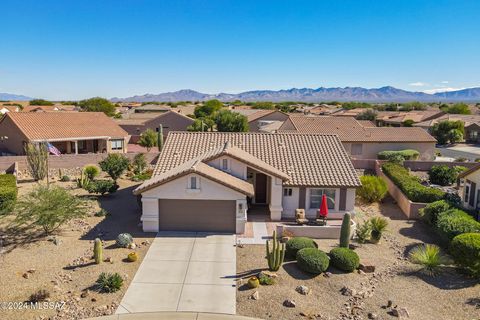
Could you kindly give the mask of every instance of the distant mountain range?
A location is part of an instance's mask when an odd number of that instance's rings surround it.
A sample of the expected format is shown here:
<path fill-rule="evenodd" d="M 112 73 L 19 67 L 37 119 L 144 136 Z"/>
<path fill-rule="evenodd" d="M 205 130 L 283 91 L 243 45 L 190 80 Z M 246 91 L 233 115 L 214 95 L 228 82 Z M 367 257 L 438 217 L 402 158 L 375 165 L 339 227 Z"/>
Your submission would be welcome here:
<path fill-rule="evenodd" d="M 316 89 L 306 88 L 295 88 L 275 91 L 273 90 L 262 90 L 248 91 L 236 94 L 223 93 L 213 94 L 202 93 L 189 89 L 171 92 L 156 94 L 148 94 L 124 98 L 112 98 L 111 101 L 116 102 L 148 102 L 155 101 L 166 102 L 189 101 L 201 101 L 213 99 L 218 99 L 222 101 L 229 101 L 238 100 L 250 102 L 257 101 L 271 101 L 275 102 L 286 101 L 318 102 L 333 101 L 387 102 L 406 102 L 411 101 L 434 102 L 450 102 L 463 101 L 467 102 L 480 101 L 480 88 L 470 88 L 456 91 L 442 92 L 433 94 L 429 94 L 422 92 L 413 92 L 395 88 L 390 86 L 368 89 L 360 87 L 330 88 L 321 87 Z"/>
<path fill-rule="evenodd" d="M 33 98 L 22 95 L 19 95 L 7 93 L 0 93 L 0 100 L 7 101 L 26 101 L 33 100 Z"/>

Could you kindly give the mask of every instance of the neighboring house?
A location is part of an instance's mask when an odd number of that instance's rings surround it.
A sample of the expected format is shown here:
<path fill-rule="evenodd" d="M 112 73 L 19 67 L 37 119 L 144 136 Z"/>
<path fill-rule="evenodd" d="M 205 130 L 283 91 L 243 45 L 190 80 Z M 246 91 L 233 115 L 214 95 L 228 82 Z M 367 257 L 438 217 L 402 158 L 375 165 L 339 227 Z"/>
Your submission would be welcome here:
<path fill-rule="evenodd" d="M 69 105 L 55 104 L 56 105 L 48 106 L 41 106 L 31 105 L 25 106 L 19 111 L 24 112 L 43 112 L 64 111 L 78 111 L 77 107 L 73 105 Z"/>
<path fill-rule="evenodd" d="M 301 116 L 292 115 L 287 119 L 277 132 L 292 132 L 330 134 L 337 134 L 342 142 L 345 148 L 352 158 L 363 159 L 376 159 L 380 151 L 412 149 L 417 150 L 420 154 L 420 160 L 433 160 L 435 157 L 435 146 L 436 140 L 428 133 L 424 130 L 419 128 L 401 127 L 374 127 L 368 126 L 351 117 Z"/>
<path fill-rule="evenodd" d="M 49 142 L 57 148 L 62 154 L 97 153 L 107 152 L 110 153 L 118 152 L 122 153 L 127 152 L 128 134 L 111 119 L 103 113 L 97 112 L 9 112 L 0 119 L 0 150 L 11 154 L 24 155 L 24 145 L 28 142 L 36 143 L 41 142 Z"/>
<path fill-rule="evenodd" d="M 302 134 L 291 134 L 200 132 L 170 132 L 168 139 L 160 155 L 152 178 L 134 190 L 134 194 L 141 195 L 143 230 L 151 232 L 163 230 L 233 232 L 242 233 L 250 208 L 257 214 L 262 214 L 274 221 L 285 219 L 294 219 L 296 208 L 304 208 L 309 218 L 314 218 L 320 205 L 323 193 L 327 195 L 330 210 L 329 217 L 341 219 L 345 212 L 354 212 L 355 190 L 361 185 L 356 172 L 338 137 L 334 135 Z"/>
<path fill-rule="evenodd" d="M 444 121 L 460 121 L 464 123 L 464 139 L 466 143 L 479 144 L 480 142 L 480 115 L 470 115 L 450 114 L 447 114 L 431 120 L 418 123 L 413 126 L 424 128 L 423 129 L 430 131 L 433 126 L 438 123 Z"/>
<path fill-rule="evenodd" d="M 171 110 L 171 107 L 166 105 L 148 104 L 138 107 L 135 107 L 134 110 L 135 113 L 163 113 L 167 112 Z"/>
<path fill-rule="evenodd" d="M 262 127 L 267 126 L 273 123 L 278 122 L 283 122 L 288 118 L 288 114 L 285 113 L 278 110 L 273 110 L 251 109 L 238 109 L 236 108 L 231 110 L 244 115 L 247 117 L 250 132 L 257 132 L 262 131 Z"/>
<path fill-rule="evenodd" d="M 302 112 L 307 115 L 307 114 L 318 115 L 331 115 L 338 112 L 342 111 L 343 109 L 335 105 L 321 104 L 320 105 L 312 106 L 303 106 L 302 108 L 298 108 L 296 112 Z"/>
<path fill-rule="evenodd" d="M 467 209 L 472 209 L 478 212 L 480 209 L 480 164 L 458 175 L 459 189 L 459 194 L 462 200 L 462 205 Z"/>
<path fill-rule="evenodd" d="M 21 110 L 20 107 L 16 106 L 10 106 L 0 105 L 0 114 L 2 114 L 2 115 L 8 112 L 19 112 Z"/>
<path fill-rule="evenodd" d="M 403 111 L 378 111 L 376 119 L 376 124 L 379 126 L 390 126 L 399 127 L 404 126 L 405 120 L 414 123 L 418 123 L 430 120 L 435 119 L 444 115 L 444 112 L 439 110 L 414 110 L 409 112 Z"/>
<path fill-rule="evenodd" d="M 130 143 L 137 143 L 142 133 L 148 129 L 158 132 L 161 124 L 163 128 L 164 139 L 170 131 L 186 131 L 188 126 L 193 125 L 194 119 L 173 111 L 169 111 L 164 113 L 131 114 L 129 118 L 117 120 L 118 125 L 125 130 L 131 136 Z M 138 115 L 142 116 L 144 117 L 138 117 Z"/>

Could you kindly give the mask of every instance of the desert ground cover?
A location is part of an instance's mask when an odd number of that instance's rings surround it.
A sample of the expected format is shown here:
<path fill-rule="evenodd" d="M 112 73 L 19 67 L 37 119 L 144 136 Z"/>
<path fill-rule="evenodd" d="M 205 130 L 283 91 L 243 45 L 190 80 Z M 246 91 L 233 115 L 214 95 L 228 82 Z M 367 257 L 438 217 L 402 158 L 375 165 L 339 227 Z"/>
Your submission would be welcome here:
<path fill-rule="evenodd" d="M 132 191 L 136 183 L 125 180 L 119 180 L 120 189 L 115 193 L 99 197 L 90 195 L 84 190 L 76 188 L 76 182 L 53 182 L 58 185 L 80 196 L 88 202 L 88 214 L 86 218 L 72 220 L 53 235 L 46 237 L 38 230 L 27 229 L 14 231 L 8 228 L 11 218 L 0 219 L 0 230 L 2 245 L 0 257 L 0 301 L 22 302 L 29 300 L 30 295 L 38 290 L 46 290 L 50 293 L 49 302 L 65 302 L 62 309 L 24 310 L 0 310 L 0 319 L 78 319 L 114 313 L 116 308 L 147 251 L 153 235 L 143 233 L 139 224 L 140 210 Z M 118 273 L 124 278 L 123 288 L 115 293 L 98 293 L 93 285 L 101 272 Z M 137 246 L 134 250 L 125 248 L 120 248 L 115 245 L 116 235 L 127 232 L 132 235 Z M 110 258 L 113 262 L 93 263 L 93 240 L 98 237 L 103 240 L 103 259 Z M 19 183 L 19 196 L 25 194 L 37 184 L 33 183 Z M 126 256 L 135 250 L 140 258 L 135 262 L 126 262 Z M 104 217 L 98 217 L 93 214 L 104 208 L 109 214 Z"/>
<path fill-rule="evenodd" d="M 434 278 L 419 271 L 419 267 L 408 261 L 408 252 L 418 243 L 435 243 L 439 241 L 429 227 L 421 222 L 404 220 L 403 215 L 390 198 L 386 198 L 383 203 L 355 207 L 358 214 L 356 221 L 379 215 L 389 216 L 389 231 L 378 244 L 359 244 L 351 242 L 359 247 L 355 249 L 361 261 L 373 264 L 376 268 L 374 273 L 344 273 L 330 267 L 327 273 L 316 276 L 310 275 L 299 270 L 295 261 L 286 261 L 277 273 L 276 284 L 269 286 L 261 286 L 256 289 L 249 289 L 246 283 L 248 278 L 266 269 L 265 247 L 261 245 L 247 245 L 237 249 L 237 278 L 239 276 L 237 296 L 237 314 L 268 319 L 299 319 L 303 318 L 322 319 L 395 319 L 387 305 L 391 304 L 407 310 L 411 319 L 433 320 L 442 319 L 457 320 L 480 319 L 480 284 L 474 279 L 460 273 L 452 267 L 446 267 Z M 337 240 L 317 240 L 319 249 L 328 252 L 339 244 Z M 311 290 L 309 295 L 302 295 L 295 290 L 300 285 L 306 286 Z M 282 306 L 286 299 L 293 300 L 297 304 L 294 308 Z M 252 299 L 252 294 L 258 290 L 258 300 Z"/>

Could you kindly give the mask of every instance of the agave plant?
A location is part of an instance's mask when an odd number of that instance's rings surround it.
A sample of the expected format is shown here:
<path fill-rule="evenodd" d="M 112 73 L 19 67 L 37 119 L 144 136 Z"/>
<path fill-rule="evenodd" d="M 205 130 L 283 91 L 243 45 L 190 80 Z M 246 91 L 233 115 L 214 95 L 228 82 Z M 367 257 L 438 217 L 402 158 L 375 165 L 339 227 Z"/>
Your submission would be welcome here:
<path fill-rule="evenodd" d="M 371 242 L 375 243 L 379 242 L 381 238 L 383 233 L 387 230 L 388 222 L 389 221 L 385 218 L 381 217 L 372 217 L 369 221 L 369 222 L 371 229 Z"/>
<path fill-rule="evenodd" d="M 442 254 L 439 247 L 435 245 L 429 244 L 419 245 L 410 251 L 409 255 L 409 259 L 412 263 L 422 265 L 422 270 L 427 274 L 431 276 L 435 276 L 439 271 L 441 265 L 448 264 L 449 260 Z"/>
<path fill-rule="evenodd" d="M 365 221 L 363 224 L 359 223 L 357 224 L 356 233 L 356 238 L 359 243 L 365 243 L 370 239 L 372 230 L 371 231 L 371 227 L 369 221 Z"/>

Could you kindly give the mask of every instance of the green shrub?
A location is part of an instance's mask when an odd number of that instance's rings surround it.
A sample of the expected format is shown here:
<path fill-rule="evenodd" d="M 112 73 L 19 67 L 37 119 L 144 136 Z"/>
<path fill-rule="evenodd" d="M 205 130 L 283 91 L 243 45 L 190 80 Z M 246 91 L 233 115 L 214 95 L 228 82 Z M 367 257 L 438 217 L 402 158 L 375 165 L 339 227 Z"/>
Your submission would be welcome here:
<path fill-rule="evenodd" d="M 421 184 L 418 178 L 410 175 L 407 169 L 400 165 L 393 163 L 384 163 L 382 167 L 383 172 L 394 182 L 411 201 L 416 202 L 420 202 L 429 203 L 437 201 L 442 199 L 446 194 L 441 190 L 424 186 Z"/>
<path fill-rule="evenodd" d="M 118 235 L 116 240 L 116 244 L 121 247 L 126 247 L 133 243 L 133 237 L 128 233 L 123 233 Z"/>
<path fill-rule="evenodd" d="M 419 214 L 422 219 L 428 223 L 432 225 L 435 225 L 439 214 L 443 213 L 451 208 L 450 204 L 448 203 L 444 200 L 439 200 L 441 201 L 437 201 L 427 204 L 424 208 L 420 209 Z"/>
<path fill-rule="evenodd" d="M 383 178 L 369 175 L 365 175 L 360 177 L 362 185 L 357 191 L 358 196 L 366 203 L 379 202 L 384 198 L 387 193 L 387 185 Z"/>
<path fill-rule="evenodd" d="M 377 157 L 381 160 L 386 160 L 390 161 L 393 157 L 393 160 L 396 156 L 400 156 L 405 160 L 414 160 L 418 159 L 419 155 L 419 152 L 415 150 L 409 149 L 405 149 L 407 150 L 393 151 L 383 151 L 379 153 L 378 153 Z"/>
<path fill-rule="evenodd" d="M 460 266 L 464 267 L 468 270 L 475 275 L 480 276 L 480 233 L 465 233 L 455 237 L 452 241 L 450 247 L 450 251 L 455 260 Z"/>
<path fill-rule="evenodd" d="M 303 248 L 297 252 L 297 256 L 296 256 L 298 267 L 302 270 L 309 273 L 315 274 L 319 274 L 327 270 L 330 262 L 328 255 L 324 252 L 315 248 Z"/>
<path fill-rule="evenodd" d="M 83 168 L 85 174 L 89 180 L 94 180 L 94 178 L 98 176 L 100 172 L 99 168 L 97 166 L 93 165 L 88 165 Z"/>
<path fill-rule="evenodd" d="M 102 217 L 110 215 L 108 214 L 110 213 L 106 210 L 102 208 L 103 209 L 101 209 L 93 215 L 97 217 Z"/>
<path fill-rule="evenodd" d="M 359 267 L 359 257 L 356 252 L 348 248 L 342 248 L 338 247 L 340 248 L 335 248 L 330 251 L 330 261 L 332 265 L 338 269 L 348 272 L 352 272 Z"/>
<path fill-rule="evenodd" d="M 388 220 L 386 218 L 380 217 L 373 217 L 369 219 L 369 223 L 371 230 L 371 241 L 374 243 L 378 243 L 380 240 L 383 234 L 387 229 L 388 224 Z"/>
<path fill-rule="evenodd" d="M 14 223 L 17 226 L 30 225 L 42 227 L 47 235 L 69 221 L 75 218 L 80 218 L 86 215 L 87 209 L 84 201 L 73 195 L 61 187 L 53 186 L 48 187 L 43 185 L 40 185 L 26 195 L 20 198 L 16 206 L 16 217 Z"/>
<path fill-rule="evenodd" d="M 128 158 L 123 155 L 116 153 L 111 153 L 103 160 L 99 162 L 100 167 L 103 171 L 108 173 L 115 182 L 125 171 L 128 167 L 130 162 Z"/>
<path fill-rule="evenodd" d="M 119 186 L 112 180 L 93 180 L 88 183 L 85 188 L 89 193 L 95 194 L 99 194 L 103 195 L 107 193 L 112 193 L 116 192 Z"/>
<path fill-rule="evenodd" d="M 440 186 L 445 186 L 453 184 L 456 180 L 459 172 L 456 168 L 451 168 L 445 165 L 434 165 L 429 171 L 428 173 L 430 182 L 433 184 L 442 185 Z"/>
<path fill-rule="evenodd" d="M 422 265 L 423 271 L 429 275 L 433 276 L 437 274 L 441 265 L 448 263 L 448 260 L 442 255 L 439 247 L 435 245 L 426 244 L 424 245 L 419 245 L 412 249 L 409 254 L 409 258 L 412 263 Z"/>
<path fill-rule="evenodd" d="M 123 283 L 123 278 L 117 273 L 106 273 L 102 272 L 96 282 L 100 292 L 105 292 L 110 293 L 118 291 L 122 287 Z"/>
<path fill-rule="evenodd" d="M 450 240 L 459 235 L 465 233 L 480 233 L 480 222 L 476 221 L 472 216 L 461 210 L 457 209 L 451 209 L 440 214 L 437 219 L 436 227 L 441 236 L 445 239 Z"/>
<path fill-rule="evenodd" d="M 271 277 L 264 275 L 262 275 L 258 278 L 259 280 L 260 285 L 273 285 L 274 283 L 274 279 Z"/>
<path fill-rule="evenodd" d="M 356 237 L 358 242 L 363 244 L 364 243 L 365 243 L 370 239 L 371 235 L 371 226 L 369 222 L 370 221 L 366 221 L 362 224 L 358 223 L 357 225 L 356 232 Z"/>
<path fill-rule="evenodd" d="M 63 175 L 60 180 L 60 181 L 64 182 L 68 182 L 70 181 L 70 177 L 66 175 Z"/>
<path fill-rule="evenodd" d="M 296 237 L 289 239 L 286 244 L 286 253 L 287 257 L 294 259 L 295 259 L 298 251 L 304 248 L 318 248 L 318 246 L 314 240 L 310 238 L 306 237 Z"/>
<path fill-rule="evenodd" d="M 132 169 L 135 175 L 139 175 L 142 174 L 147 166 L 147 162 L 146 161 L 145 156 L 143 153 L 139 153 L 134 156 L 132 163 Z"/>
<path fill-rule="evenodd" d="M 10 174 L 1 174 L 0 177 L 0 215 L 10 213 L 14 208 L 17 198 L 18 191 L 17 190 L 16 179 L 14 175 Z"/>

